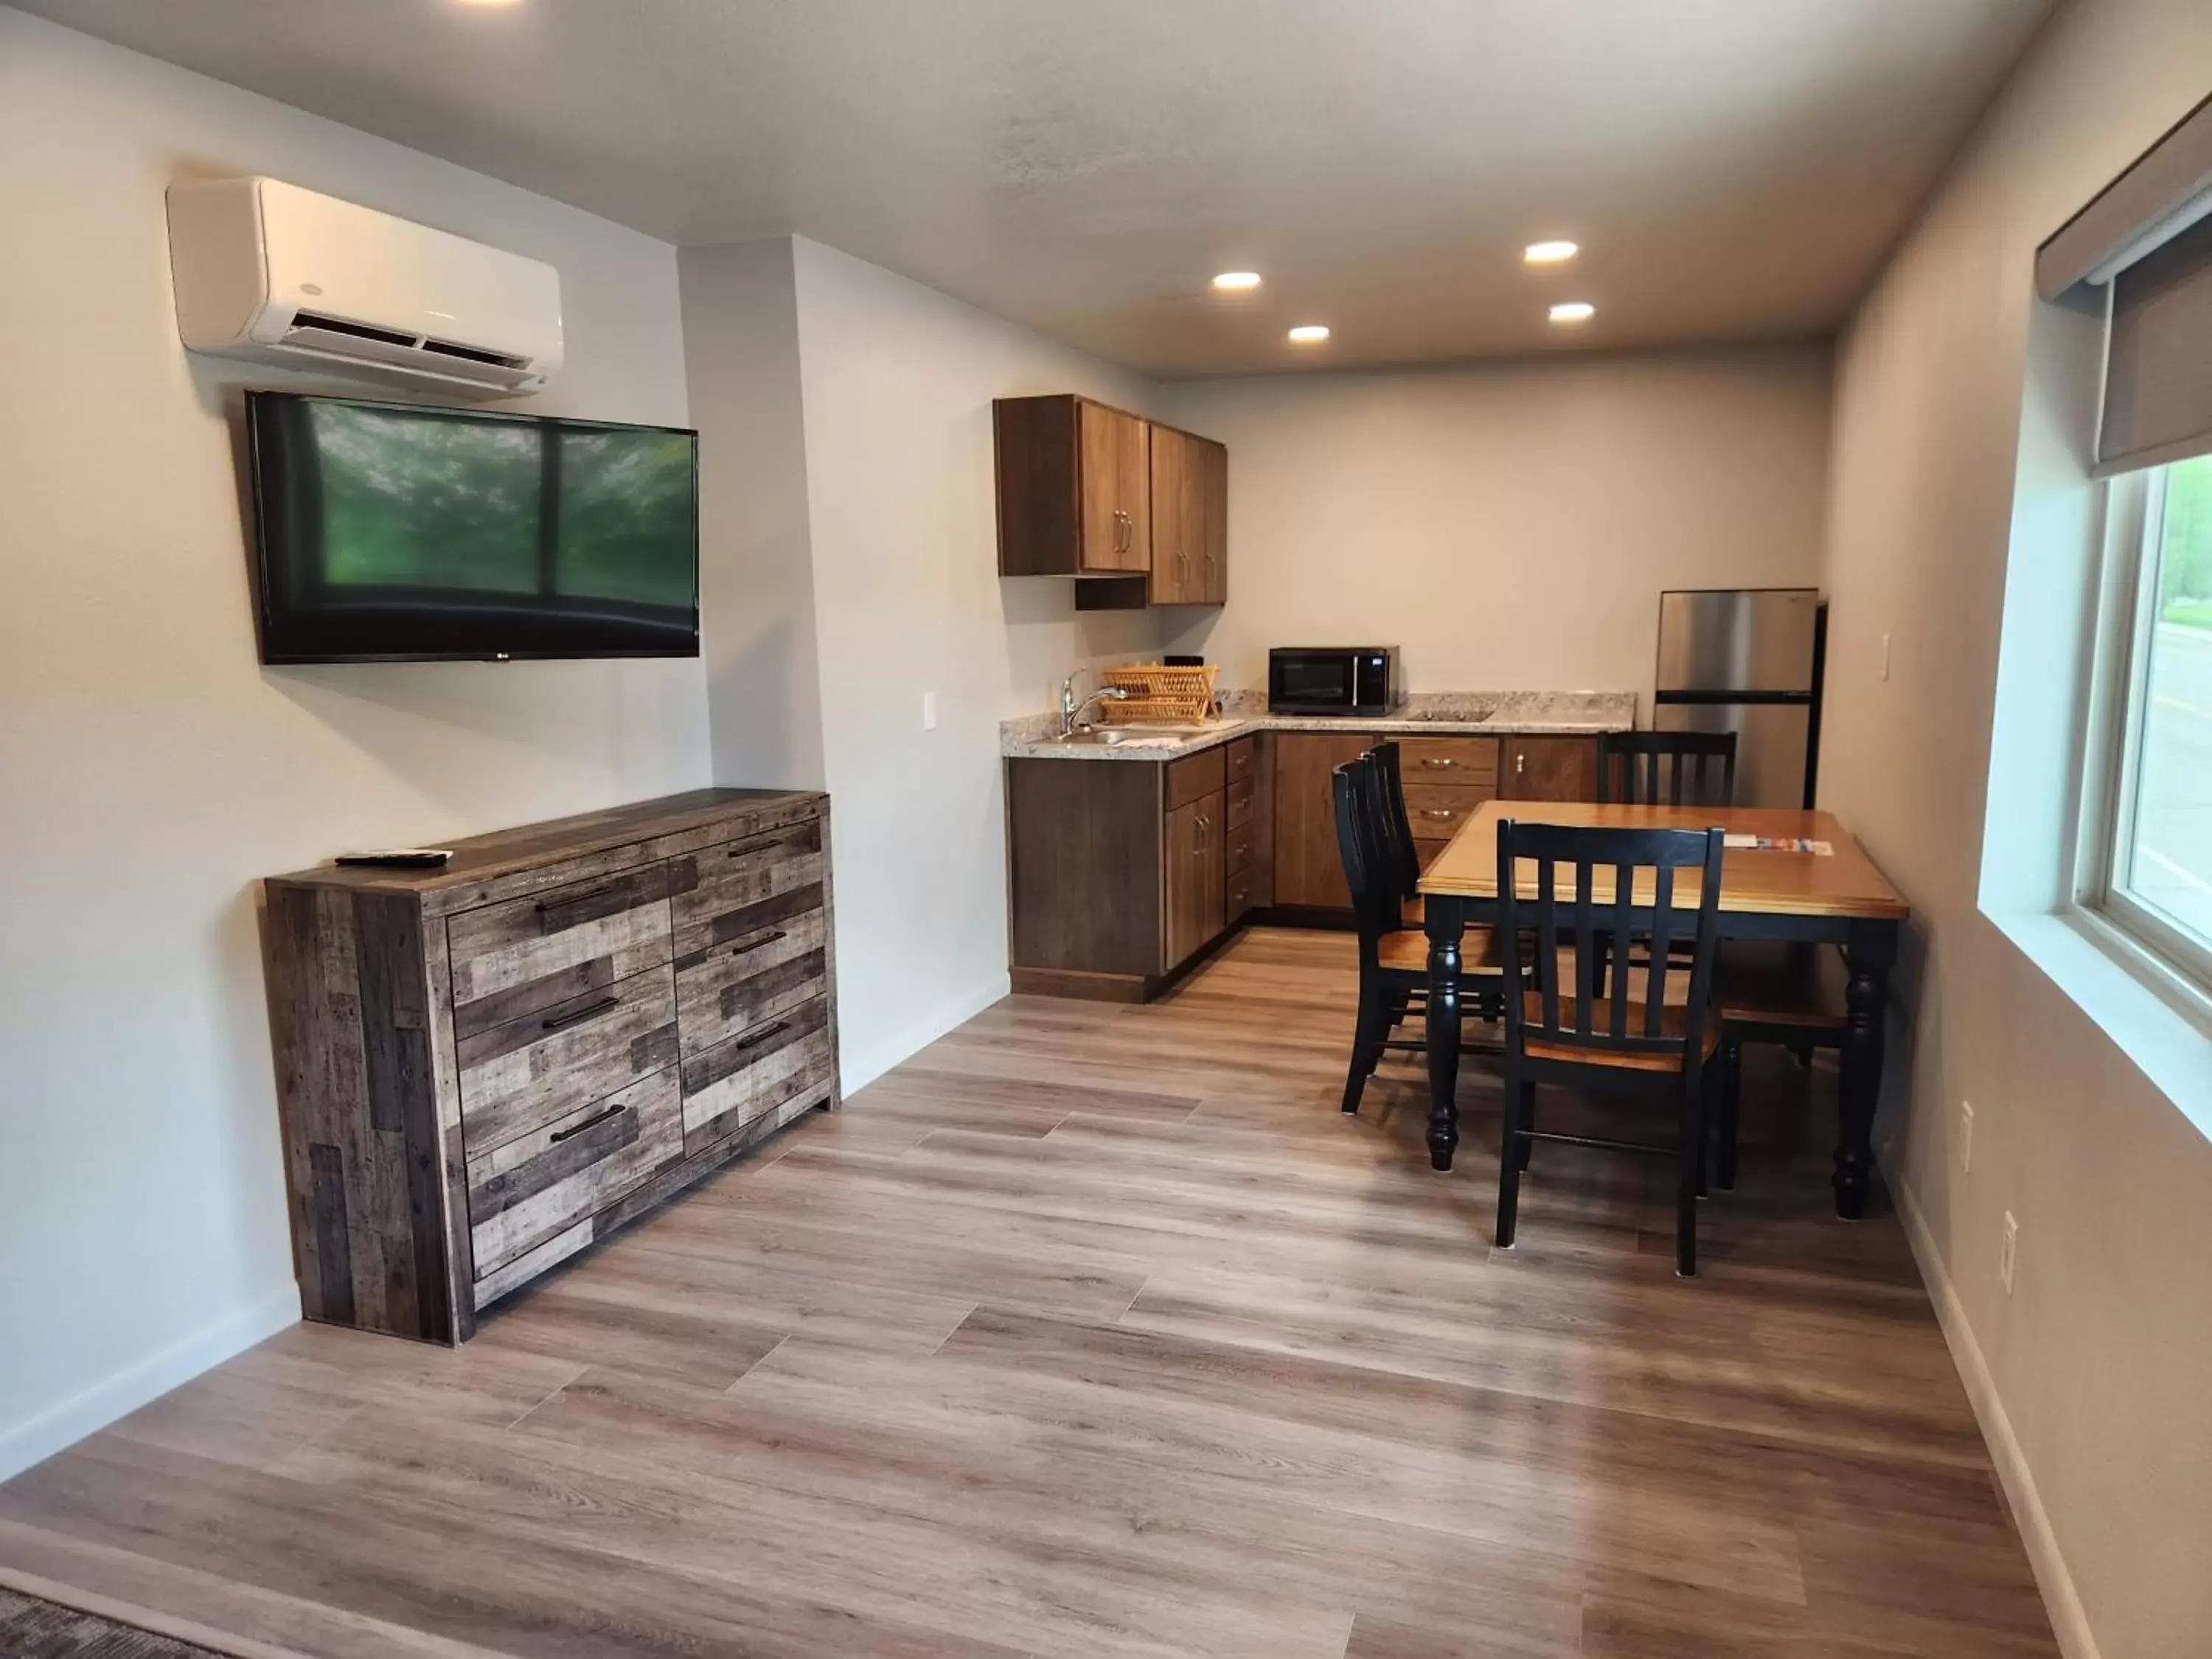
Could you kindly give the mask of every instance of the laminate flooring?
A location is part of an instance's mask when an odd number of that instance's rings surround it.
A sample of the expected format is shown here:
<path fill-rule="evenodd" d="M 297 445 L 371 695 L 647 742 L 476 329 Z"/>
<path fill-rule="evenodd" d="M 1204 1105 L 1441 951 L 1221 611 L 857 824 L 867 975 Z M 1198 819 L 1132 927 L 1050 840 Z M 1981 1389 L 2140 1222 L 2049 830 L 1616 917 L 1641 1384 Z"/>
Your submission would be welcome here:
<path fill-rule="evenodd" d="M 1302 1659 L 2047 1659 L 2057 1650 L 1987 1455 L 1895 1219 L 1838 1222 L 1828 1205 L 1834 1073 L 1756 1054 L 1741 1186 L 1704 1204 L 1702 1275 L 1674 1276 L 1668 1164 L 1541 1145 L 1524 1188 L 1519 1247 L 1492 1249 L 1497 1088 L 1476 1063 L 1463 1068 L 1463 1149 L 1450 1175 L 1427 1169 L 1418 1068 L 1387 1060 L 1357 1120 L 1338 1113 L 1354 971 L 1346 936 L 1254 929 L 1150 1007 L 1012 998 L 507 1304 L 458 1352 L 309 1325 L 291 1328 L 0 1487 L 0 1565 L 227 1636 L 235 1651 L 366 1656 L 708 1654 Z"/>

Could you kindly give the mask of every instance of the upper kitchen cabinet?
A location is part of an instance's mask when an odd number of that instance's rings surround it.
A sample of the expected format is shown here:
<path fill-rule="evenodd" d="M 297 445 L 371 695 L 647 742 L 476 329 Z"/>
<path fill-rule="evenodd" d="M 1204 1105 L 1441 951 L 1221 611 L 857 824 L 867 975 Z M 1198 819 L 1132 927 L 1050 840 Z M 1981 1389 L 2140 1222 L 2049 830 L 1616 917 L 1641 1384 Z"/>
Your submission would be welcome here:
<path fill-rule="evenodd" d="M 1150 423 L 1133 415 L 1071 394 L 994 400 L 1000 567 L 1001 575 L 1114 575 L 1146 573 L 1154 568 Z"/>
<path fill-rule="evenodd" d="M 1226 496 L 1227 453 L 1224 445 L 1156 423 L 1151 427 L 1152 556 L 1147 597 L 1152 605 L 1221 605 L 1226 600 Z"/>

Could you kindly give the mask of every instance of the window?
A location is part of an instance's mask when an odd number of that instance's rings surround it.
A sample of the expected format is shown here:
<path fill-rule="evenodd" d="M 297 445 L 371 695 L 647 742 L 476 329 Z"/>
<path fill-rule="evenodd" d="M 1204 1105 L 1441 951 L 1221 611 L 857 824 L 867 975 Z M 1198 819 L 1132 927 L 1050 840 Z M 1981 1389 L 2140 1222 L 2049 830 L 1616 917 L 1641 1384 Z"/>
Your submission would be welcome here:
<path fill-rule="evenodd" d="M 2109 501 L 2121 625 L 2111 649 L 2115 663 L 2109 730 L 2101 734 L 2107 756 L 2092 805 L 2095 859 L 2084 896 L 2109 921 L 2203 992 L 2212 992 L 2212 455 L 2119 476 L 2112 481 Z"/>

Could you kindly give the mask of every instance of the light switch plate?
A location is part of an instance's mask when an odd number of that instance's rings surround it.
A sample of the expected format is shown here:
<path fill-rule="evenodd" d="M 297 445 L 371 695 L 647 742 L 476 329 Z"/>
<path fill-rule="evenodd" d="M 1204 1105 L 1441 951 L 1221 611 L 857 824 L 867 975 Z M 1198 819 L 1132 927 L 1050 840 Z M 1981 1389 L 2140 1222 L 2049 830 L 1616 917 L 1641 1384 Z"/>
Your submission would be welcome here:
<path fill-rule="evenodd" d="M 938 723 L 937 695 L 934 690 L 925 690 L 922 695 L 921 725 L 925 731 L 936 729 Z"/>

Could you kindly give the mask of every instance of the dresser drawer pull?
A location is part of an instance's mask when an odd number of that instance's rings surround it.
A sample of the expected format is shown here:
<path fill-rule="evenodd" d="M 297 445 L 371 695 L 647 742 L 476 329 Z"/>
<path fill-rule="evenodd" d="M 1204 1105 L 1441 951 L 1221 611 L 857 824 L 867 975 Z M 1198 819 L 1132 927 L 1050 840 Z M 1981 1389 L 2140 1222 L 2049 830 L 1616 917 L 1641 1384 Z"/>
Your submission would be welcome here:
<path fill-rule="evenodd" d="M 1455 768 L 1460 763 L 1455 757 L 1424 757 L 1420 763 L 1425 767 L 1442 769 Z"/>
<path fill-rule="evenodd" d="M 787 930 L 770 928 L 760 932 L 738 942 L 730 947 L 728 954 L 737 956 L 746 954 L 789 937 Z"/>
<path fill-rule="evenodd" d="M 541 914 L 568 909 L 586 903 L 619 890 L 620 884 L 610 884 L 583 893 L 538 901 L 533 908 Z"/>
<path fill-rule="evenodd" d="M 746 856 L 777 844 L 790 834 L 788 830 L 781 830 L 738 842 L 726 849 L 726 857 L 734 859 Z"/>
<path fill-rule="evenodd" d="M 550 1144 L 559 1144 L 622 1115 L 630 1108 L 616 1104 L 566 1129 L 555 1132 L 548 1138 Z"/>
<path fill-rule="evenodd" d="M 787 1029 L 791 1024 L 788 1020 L 782 1020 L 761 1030 L 738 1040 L 735 1046 L 739 1051 L 754 1048 Z"/>
<path fill-rule="evenodd" d="M 556 1031 L 589 1019 L 620 1006 L 621 998 L 609 995 L 584 1007 L 547 1018 L 541 1021 L 541 1030 L 548 1032 Z"/>

